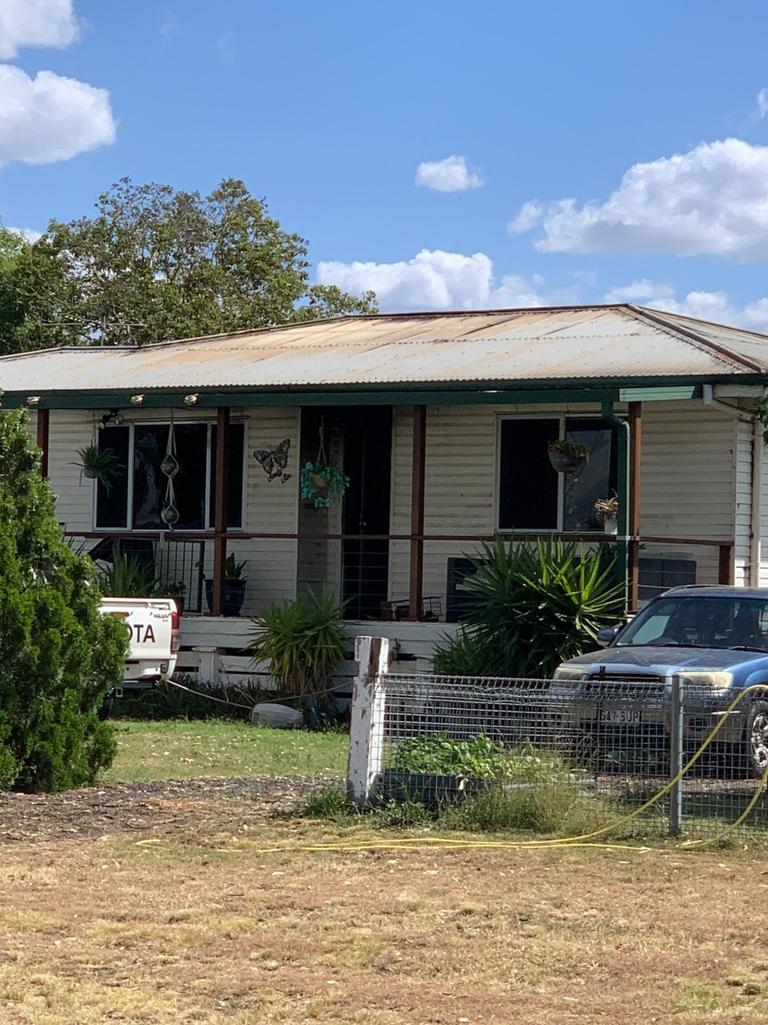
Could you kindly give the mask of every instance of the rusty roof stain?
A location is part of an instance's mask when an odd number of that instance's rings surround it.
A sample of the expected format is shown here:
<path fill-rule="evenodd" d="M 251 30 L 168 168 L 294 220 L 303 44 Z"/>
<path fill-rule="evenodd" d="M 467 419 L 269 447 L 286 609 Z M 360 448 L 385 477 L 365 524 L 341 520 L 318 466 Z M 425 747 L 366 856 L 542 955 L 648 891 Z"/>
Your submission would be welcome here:
<path fill-rule="evenodd" d="M 484 382 L 512 383 L 586 381 L 628 381 L 653 378 L 717 377 L 760 374 L 768 371 L 768 336 L 625 304 L 600 306 L 445 313 L 386 314 L 317 321 L 141 346 L 58 348 L 0 358 L 0 390 L 26 394 L 145 391 L 155 389 L 266 389 L 406 386 Z"/>

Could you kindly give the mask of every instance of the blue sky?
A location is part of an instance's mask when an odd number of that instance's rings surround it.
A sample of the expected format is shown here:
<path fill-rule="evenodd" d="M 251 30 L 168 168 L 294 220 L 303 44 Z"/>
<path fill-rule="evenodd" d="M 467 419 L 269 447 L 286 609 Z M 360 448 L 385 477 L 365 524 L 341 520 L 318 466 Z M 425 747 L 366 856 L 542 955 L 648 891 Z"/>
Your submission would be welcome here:
<path fill-rule="evenodd" d="M 385 4 L 164 0 L 0 0 L 0 216 L 7 225 L 40 231 L 51 217 L 66 219 L 90 212 L 97 194 L 122 175 L 206 191 L 227 176 L 242 177 L 286 227 L 308 237 L 315 275 L 351 289 L 376 288 L 384 309 L 451 308 L 628 299 L 768 330 L 768 90 L 768 7 L 749 0 L 725 8 L 721 2 L 620 4 L 604 2 L 392 2 Z"/>

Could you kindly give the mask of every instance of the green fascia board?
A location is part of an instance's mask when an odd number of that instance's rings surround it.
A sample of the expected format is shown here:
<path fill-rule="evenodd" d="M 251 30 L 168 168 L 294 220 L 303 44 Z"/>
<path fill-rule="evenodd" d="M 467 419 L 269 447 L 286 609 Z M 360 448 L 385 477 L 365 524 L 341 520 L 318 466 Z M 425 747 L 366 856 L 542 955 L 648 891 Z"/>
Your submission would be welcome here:
<path fill-rule="evenodd" d="M 678 385 L 669 387 L 623 388 L 619 389 L 619 402 L 670 401 L 688 400 L 701 397 L 701 387 L 696 385 Z"/>
<path fill-rule="evenodd" d="M 501 389 L 470 391 L 375 391 L 357 392 L 348 390 L 312 392 L 280 391 L 198 391 L 145 391 L 142 405 L 133 407 L 130 394 L 119 392 L 102 392 L 55 394 L 40 393 L 40 402 L 33 408 L 64 409 L 138 409 L 170 407 L 190 410 L 223 406 L 247 407 L 405 405 L 435 405 L 585 403 L 598 404 L 605 400 L 618 401 L 618 389 L 560 389 L 516 391 Z M 27 404 L 27 397 L 6 392 L 0 399 L 0 408 L 16 408 Z M 198 401 L 190 406 L 184 402 L 184 395 L 197 393 Z"/>
<path fill-rule="evenodd" d="M 41 389 L 33 393 L 40 396 L 39 408 L 56 409 L 131 409 L 131 394 L 142 393 L 145 399 L 139 408 L 207 408 L 226 406 L 243 407 L 393 405 L 528 405 L 562 403 L 590 403 L 690 399 L 700 397 L 702 384 L 731 383 L 765 383 L 765 375 L 754 374 L 688 379 L 670 385 L 668 377 L 627 382 L 543 381 L 521 383 L 475 382 L 419 384 L 409 387 L 373 386 L 360 391 L 350 387 L 307 389 L 265 389 L 251 388 L 211 389 L 189 386 L 172 389 L 135 389 L 131 392 L 113 390 L 59 392 Z M 6 392 L 0 395 L 0 408 L 16 408 L 27 405 L 28 393 Z M 183 398 L 189 394 L 198 394 L 198 402 L 188 407 Z"/>

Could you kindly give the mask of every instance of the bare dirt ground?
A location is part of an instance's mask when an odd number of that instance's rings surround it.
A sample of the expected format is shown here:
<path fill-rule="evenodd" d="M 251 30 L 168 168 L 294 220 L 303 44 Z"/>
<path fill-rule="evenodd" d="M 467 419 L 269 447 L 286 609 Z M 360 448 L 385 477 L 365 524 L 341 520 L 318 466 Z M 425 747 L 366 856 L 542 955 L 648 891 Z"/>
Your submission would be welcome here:
<path fill-rule="evenodd" d="M 5 1025 L 255 1025 L 268 1022 L 340 1025 L 499 1025 L 517 1022 L 566 1025 L 759 1022 L 768 1017 L 768 955 L 765 948 L 768 863 L 749 852 L 502 850 L 259 853 L 264 847 L 361 838 L 361 827 L 342 827 L 274 814 L 294 809 L 312 784 L 291 780 L 228 780 L 119 785 L 54 797 L 2 796 L 0 803 L 0 1020 Z"/>
<path fill-rule="evenodd" d="M 229 815 L 236 815 L 244 821 L 296 810 L 311 792 L 329 786 L 329 780 L 313 781 L 307 778 L 271 776 L 259 779 L 255 777 L 169 780 L 111 784 L 51 795 L 0 793 L 0 845 L 15 842 L 99 837 L 106 833 L 153 834 L 181 831 L 186 827 L 204 830 L 219 823 Z"/>

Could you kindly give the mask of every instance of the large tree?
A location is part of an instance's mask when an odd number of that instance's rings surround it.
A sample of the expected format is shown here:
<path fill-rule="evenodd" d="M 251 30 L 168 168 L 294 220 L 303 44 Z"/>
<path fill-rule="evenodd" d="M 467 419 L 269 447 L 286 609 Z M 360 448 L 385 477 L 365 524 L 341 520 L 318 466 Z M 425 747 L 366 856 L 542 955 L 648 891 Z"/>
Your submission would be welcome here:
<path fill-rule="evenodd" d="M 24 321 L 25 312 L 18 285 L 19 264 L 21 255 L 27 244 L 21 235 L 0 226 L 0 355 L 15 351 L 18 346 L 19 331 Z"/>
<path fill-rule="evenodd" d="M 357 298 L 336 288 L 309 284 L 306 240 L 283 230 L 262 201 L 251 196 L 242 181 L 226 179 L 207 196 L 155 184 L 137 185 L 125 177 L 97 200 L 97 215 L 65 223 L 52 221 L 39 241 L 20 250 L 15 275 L 19 302 L 25 309 L 24 323 L 16 332 L 16 348 L 24 349 L 66 344 L 139 344 L 343 314 L 376 312 L 373 292 Z"/>

